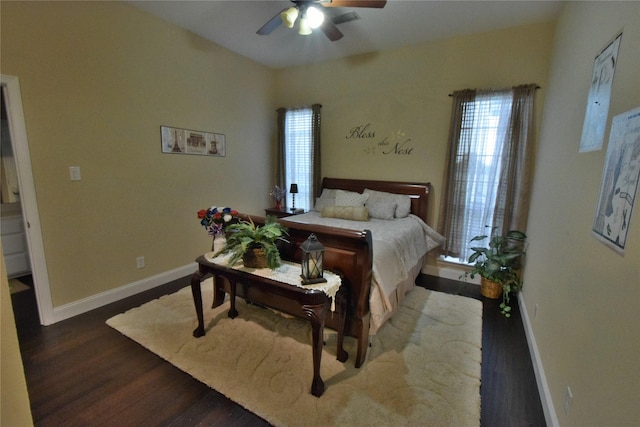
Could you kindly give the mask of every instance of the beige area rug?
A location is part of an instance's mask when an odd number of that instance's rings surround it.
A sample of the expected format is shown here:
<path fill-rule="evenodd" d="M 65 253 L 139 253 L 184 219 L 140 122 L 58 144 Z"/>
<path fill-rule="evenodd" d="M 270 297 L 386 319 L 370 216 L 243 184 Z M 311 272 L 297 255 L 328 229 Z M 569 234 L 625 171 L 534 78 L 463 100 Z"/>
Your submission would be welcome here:
<path fill-rule="evenodd" d="M 345 346 L 350 356 L 345 364 L 336 360 L 336 337 L 333 331 L 325 330 L 326 343 L 322 357 L 321 374 L 325 384 L 325 392 L 319 399 L 311 395 L 312 365 L 310 327 L 307 321 L 282 316 L 267 309 L 245 304 L 239 297 L 236 305 L 240 315 L 232 320 L 227 317 L 228 302 L 213 310 L 208 308 L 212 300 L 212 282 L 202 283 L 207 335 L 197 339 L 191 335 L 196 323 L 194 305 L 189 287 L 109 319 L 108 324 L 187 373 L 277 426 L 478 426 L 480 422 L 480 397 L 482 308 L 480 301 L 417 288 L 410 292 L 396 315 L 372 338 L 366 361 L 359 370 L 354 367 L 356 341 L 345 337 Z"/>
<path fill-rule="evenodd" d="M 9 279 L 10 294 L 14 294 L 20 292 L 30 289 L 29 286 L 28 286 L 17 279 Z"/>

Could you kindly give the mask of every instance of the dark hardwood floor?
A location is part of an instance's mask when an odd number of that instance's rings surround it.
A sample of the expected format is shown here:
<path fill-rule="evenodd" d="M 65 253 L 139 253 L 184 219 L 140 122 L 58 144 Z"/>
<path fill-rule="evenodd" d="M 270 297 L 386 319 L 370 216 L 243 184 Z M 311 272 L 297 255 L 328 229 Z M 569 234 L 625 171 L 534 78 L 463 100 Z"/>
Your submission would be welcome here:
<path fill-rule="evenodd" d="M 106 325 L 105 321 L 112 316 L 188 285 L 190 279 L 184 278 L 48 327 L 39 326 L 33 290 L 16 293 L 12 298 L 34 422 L 37 426 L 195 426 L 268 426 L 267 422 L 191 377 Z M 482 406 L 481 423 L 482 427 L 517 426 L 546 426 L 518 307 L 514 304 L 512 318 L 506 319 L 500 313 L 496 301 L 482 299 L 477 285 L 428 276 L 420 276 L 416 283 L 430 289 L 483 300 Z"/>

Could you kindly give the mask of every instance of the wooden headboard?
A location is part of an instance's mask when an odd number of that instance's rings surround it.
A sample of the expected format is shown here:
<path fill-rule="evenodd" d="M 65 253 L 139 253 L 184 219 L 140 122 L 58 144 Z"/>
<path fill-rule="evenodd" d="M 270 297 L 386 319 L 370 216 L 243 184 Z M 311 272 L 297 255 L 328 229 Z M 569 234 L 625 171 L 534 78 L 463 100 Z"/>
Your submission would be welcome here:
<path fill-rule="evenodd" d="M 344 178 L 332 178 L 324 177 L 322 183 L 322 188 L 339 189 L 361 193 L 367 188 L 373 190 L 397 194 L 407 194 L 411 199 L 411 213 L 421 218 L 426 222 L 428 209 L 428 198 L 431 186 L 431 183 L 422 183 L 400 182 L 372 180 L 342 179 Z"/>

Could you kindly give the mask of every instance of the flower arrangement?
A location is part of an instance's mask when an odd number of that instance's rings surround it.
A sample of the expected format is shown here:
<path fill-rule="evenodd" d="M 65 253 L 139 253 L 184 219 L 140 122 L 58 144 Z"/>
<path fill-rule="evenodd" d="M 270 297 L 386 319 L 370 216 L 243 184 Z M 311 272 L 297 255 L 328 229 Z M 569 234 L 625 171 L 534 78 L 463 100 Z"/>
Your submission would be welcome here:
<path fill-rule="evenodd" d="M 283 200 L 286 194 L 286 190 L 277 185 L 275 185 L 273 189 L 269 194 L 274 200 L 277 208 L 281 208 L 282 204 L 282 200 Z"/>
<path fill-rule="evenodd" d="M 238 211 L 234 210 L 229 207 L 213 207 L 206 209 L 202 209 L 197 212 L 197 215 L 200 220 L 201 225 L 208 231 L 208 234 L 214 237 L 219 234 L 223 234 L 227 226 L 238 222 Z"/>

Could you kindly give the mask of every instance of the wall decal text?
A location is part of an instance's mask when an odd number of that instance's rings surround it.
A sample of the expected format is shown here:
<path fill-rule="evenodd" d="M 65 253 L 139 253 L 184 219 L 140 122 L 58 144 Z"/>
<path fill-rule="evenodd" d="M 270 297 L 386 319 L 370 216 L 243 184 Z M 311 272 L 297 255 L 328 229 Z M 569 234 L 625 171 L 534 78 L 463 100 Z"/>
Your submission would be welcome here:
<path fill-rule="evenodd" d="M 387 136 L 385 136 L 381 139 L 376 139 L 376 132 L 370 122 L 352 127 L 347 133 L 345 138 L 354 142 L 362 142 L 368 145 L 363 148 L 364 154 L 375 155 L 379 153 L 383 155 L 409 155 L 413 154 L 414 147 L 412 145 L 412 139 L 406 137 L 405 133 L 401 131 L 396 131 Z"/>

